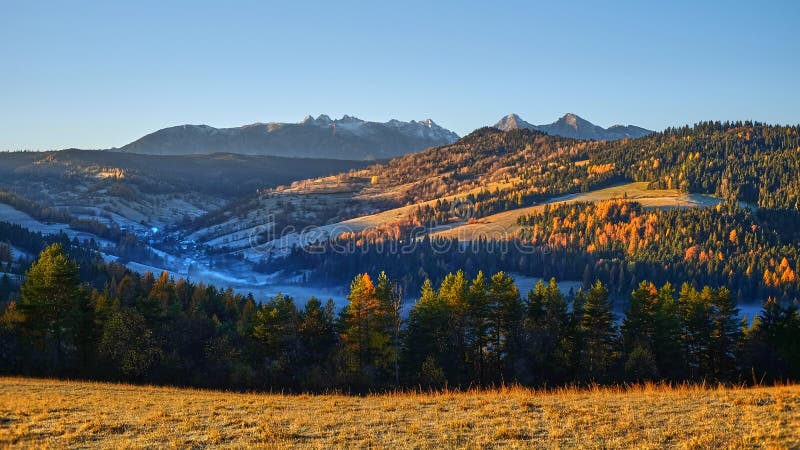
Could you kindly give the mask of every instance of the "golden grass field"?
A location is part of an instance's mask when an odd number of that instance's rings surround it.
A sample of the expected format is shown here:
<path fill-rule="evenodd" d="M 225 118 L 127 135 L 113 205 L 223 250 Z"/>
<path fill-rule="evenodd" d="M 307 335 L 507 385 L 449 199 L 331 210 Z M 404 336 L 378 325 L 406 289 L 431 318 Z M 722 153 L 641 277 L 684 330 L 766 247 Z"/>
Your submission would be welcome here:
<path fill-rule="evenodd" d="M 457 238 L 462 241 L 468 241 L 480 238 L 495 239 L 506 239 L 515 235 L 520 228 L 517 224 L 517 218 L 544 210 L 545 205 L 555 205 L 580 202 L 599 202 L 608 200 L 625 198 L 631 201 L 639 202 L 644 208 L 658 208 L 665 209 L 678 208 L 709 207 L 717 205 L 721 200 L 711 196 L 699 194 L 685 194 L 676 189 L 647 189 L 648 182 L 634 182 L 583 193 L 563 196 L 555 198 L 538 205 L 509 210 L 481 218 L 475 223 L 462 223 L 431 235 L 435 236 Z"/>
<path fill-rule="evenodd" d="M 521 388 L 469 392 L 386 394 L 369 396 L 249 394 L 111 384 L 0 377 L 0 448 L 63 447 L 143 448 L 148 447 L 303 448 L 704 448 L 717 450 L 731 448 L 800 448 L 800 386 L 741 388 L 671 387 L 648 385 L 625 388 L 565 389 L 538 392 Z"/>

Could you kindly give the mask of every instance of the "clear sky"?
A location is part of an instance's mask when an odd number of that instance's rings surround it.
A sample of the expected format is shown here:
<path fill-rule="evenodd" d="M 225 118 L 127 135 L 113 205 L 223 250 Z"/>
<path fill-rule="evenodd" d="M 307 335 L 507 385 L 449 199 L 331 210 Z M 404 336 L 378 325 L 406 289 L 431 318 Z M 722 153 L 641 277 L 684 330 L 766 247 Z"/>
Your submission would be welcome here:
<path fill-rule="evenodd" d="M 370 120 L 430 118 L 462 135 L 514 111 L 531 123 L 548 123 L 571 111 L 599 125 L 634 124 L 657 130 L 707 119 L 750 119 L 783 124 L 800 122 L 800 1 L 710 1 L 628 2 L 578 1 L 556 2 L 334 1 L 226 2 L 132 1 L 0 1 L 0 149 L 103 148 L 122 145 L 159 128 L 186 123 L 230 126 L 269 121 L 300 121 L 306 114 L 351 115 Z"/>

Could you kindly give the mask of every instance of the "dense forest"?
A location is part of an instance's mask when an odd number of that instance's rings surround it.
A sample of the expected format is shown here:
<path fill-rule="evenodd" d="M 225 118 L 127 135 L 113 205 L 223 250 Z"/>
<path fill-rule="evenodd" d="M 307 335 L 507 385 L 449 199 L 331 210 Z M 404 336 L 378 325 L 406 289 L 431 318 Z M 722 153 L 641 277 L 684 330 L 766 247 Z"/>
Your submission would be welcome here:
<path fill-rule="evenodd" d="M 796 175 L 800 169 L 800 128 L 767 125 L 751 122 L 704 122 L 691 127 L 673 128 L 638 139 L 607 142 L 574 141 L 527 130 L 500 131 L 492 128 L 479 129 L 454 144 L 399 158 L 367 170 L 380 176 L 379 186 L 406 186 L 399 204 L 434 200 L 418 207 L 411 216 L 370 230 L 342 235 L 336 242 L 321 245 L 312 252 L 298 248 L 286 259 L 260 262 L 259 271 L 314 269 L 316 281 L 339 284 L 362 271 L 377 271 L 385 268 L 409 290 L 427 278 L 440 282 L 446 273 L 458 270 L 504 270 L 545 278 L 550 276 L 589 283 L 596 278 L 608 283 L 613 295 L 624 294 L 645 278 L 660 282 L 682 280 L 699 284 L 727 285 L 743 299 L 757 299 L 772 295 L 786 301 L 797 297 L 798 241 L 797 221 L 800 190 Z M 512 238 L 522 243 L 534 243 L 540 251 L 520 252 L 517 245 L 506 246 L 509 252 L 485 251 L 498 246 L 480 242 L 469 244 L 470 252 L 457 251 L 459 245 L 424 238 L 424 231 L 459 221 L 470 223 L 490 214 L 533 205 L 563 194 L 583 192 L 631 181 L 647 181 L 652 188 L 677 189 L 685 193 L 716 195 L 723 203 L 719 208 L 669 211 L 630 209 L 636 217 L 623 217 L 624 224 L 603 224 L 604 218 L 590 217 L 591 223 L 580 223 L 582 215 L 594 215 L 594 208 L 588 205 L 564 206 L 520 224 L 524 229 Z M 566 226 L 556 217 L 560 214 L 571 214 Z M 359 251 L 324 251 L 348 246 Z M 405 252 L 386 252 L 387 248 L 405 248 Z M 462 192 L 457 199 L 445 197 Z M 406 245 L 417 240 L 421 245 Z"/>
<path fill-rule="evenodd" d="M 564 295 L 554 279 L 527 293 L 520 293 L 512 277 L 502 271 L 490 276 L 478 271 L 471 279 L 462 270 L 446 275 L 441 283 L 423 282 L 418 298 L 405 313 L 402 289 L 386 275 L 358 274 L 351 283 L 347 306 L 337 312 L 332 302 L 311 298 L 301 304 L 282 294 L 259 303 L 255 298 L 167 276 L 137 275 L 116 264 L 100 265 L 105 283 L 100 287 L 82 278 L 80 268 L 59 243 L 48 246 L 31 266 L 14 301 L 3 300 L 0 319 L 0 371 L 9 374 L 60 376 L 209 387 L 312 391 L 339 389 L 357 392 L 406 387 L 464 387 L 519 383 L 536 386 L 576 383 L 613 383 L 648 380 L 759 383 L 800 378 L 800 317 L 796 303 L 782 304 L 768 297 L 759 316 L 749 324 L 738 320 L 735 294 L 725 287 L 698 287 L 685 282 L 680 288 L 643 281 L 629 294 L 629 305 L 624 317 L 615 317 L 610 305 L 608 288 L 601 280 L 571 295 Z"/>
<path fill-rule="evenodd" d="M 414 289 L 427 278 L 439 283 L 447 273 L 463 269 L 469 272 L 502 270 L 545 279 L 554 276 L 561 280 L 581 281 L 586 287 L 598 278 L 608 285 L 613 297 L 624 296 L 645 279 L 658 283 L 687 281 L 699 285 L 724 285 L 734 290 L 739 299 L 751 301 L 772 296 L 783 302 L 795 300 L 800 292 L 800 243 L 796 224 L 800 217 L 795 210 L 771 210 L 742 208 L 736 203 L 725 203 L 713 208 L 670 209 L 647 209 L 635 201 L 614 200 L 597 203 L 576 203 L 545 206 L 541 212 L 518 218 L 518 228 L 507 242 L 478 240 L 470 243 L 418 235 L 421 229 L 418 221 L 385 233 L 380 228 L 369 232 L 369 240 L 358 234 L 345 235 L 316 249 L 295 248 L 288 257 L 263 262 L 260 269 L 266 272 L 314 267 L 316 281 L 331 284 L 343 283 L 362 271 L 376 272 L 384 269 L 406 289 Z"/>
<path fill-rule="evenodd" d="M 589 191 L 623 181 L 645 181 L 655 188 L 678 189 L 687 193 L 714 194 L 726 200 L 747 202 L 764 209 L 797 209 L 800 205 L 800 183 L 795 175 L 800 168 L 800 126 L 777 126 L 749 122 L 702 122 L 690 127 L 672 128 L 640 138 L 598 142 L 580 141 L 553 136 L 530 130 L 512 130 L 504 132 L 494 128 L 480 128 L 453 144 L 398 158 L 384 164 L 370 167 L 366 172 L 380 176 L 380 186 L 411 186 L 403 190 L 399 204 L 411 204 L 475 190 L 465 198 L 471 206 L 453 211 L 447 203 L 428 212 L 428 216 L 457 213 L 460 217 L 480 217 L 497 212 L 529 205 L 564 194 Z M 351 177 L 363 176 L 363 172 L 352 172 Z"/>

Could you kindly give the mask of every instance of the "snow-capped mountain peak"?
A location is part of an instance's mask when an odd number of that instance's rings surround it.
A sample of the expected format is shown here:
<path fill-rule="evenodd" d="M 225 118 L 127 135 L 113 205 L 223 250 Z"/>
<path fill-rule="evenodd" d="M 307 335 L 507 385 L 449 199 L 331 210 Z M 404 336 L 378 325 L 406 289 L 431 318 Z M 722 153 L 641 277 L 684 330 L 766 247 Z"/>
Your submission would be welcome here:
<path fill-rule="evenodd" d="M 515 113 L 512 113 L 505 116 L 499 121 L 493 127 L 506 131 L 514 129 L 535 129 L 534 126 L 523 120 Z"/>
<path fill-rule="evenodd" d="M 274 122 L 253 124 L 234 128 L 215 128 L 207 126 L 186 125 L 162 129 L 118 149 L 124 152 L 155 154 L 198 154 L 223 152 L 294 157 L 326 157 L 344 159 L 370 159 L 394 157 L 436 146 L 449 144 L 458 139 L 458 135 L 438 125 L 431 119 L 406 122 L 393 119 L 385 123 L 368 121 L 345 114 L 339 119 L 332 119 L 327 115 L 321 114 L 315 118 L 309 115 L 299 122 L 293 123 Z"/>
<path fill-rule="evenodd" d="M 329 125 L 332 121 L 332 120 L 329 116 L 324 114 L 320 114 L 315 120 L 318 124 Z"/>
<path fill-rule="evenodd" d="M 596 140 L 615 140 L 627 138 L 638 138 L 653 132 L 637 126 L 620 126 L 616 125 L 605 129 L 590 122 L 573 113 L 567 113 L 556 121 L 550 124 L 540 125 L 533 125 L 523 120 L 516 114 L 509 114 L 496 123 L 493 127 L 506 131 L 514 129 L 528 129 L 540 131 L 548 134 L 577 139 Z"/>
<path fill-rule="evenodd" d="M 580 120 L 584 120 L 575 114 L 571 113 L 566 113 L 560 120 L 572 127 L 576 129 L 578 128 L 578 121 Z"/>

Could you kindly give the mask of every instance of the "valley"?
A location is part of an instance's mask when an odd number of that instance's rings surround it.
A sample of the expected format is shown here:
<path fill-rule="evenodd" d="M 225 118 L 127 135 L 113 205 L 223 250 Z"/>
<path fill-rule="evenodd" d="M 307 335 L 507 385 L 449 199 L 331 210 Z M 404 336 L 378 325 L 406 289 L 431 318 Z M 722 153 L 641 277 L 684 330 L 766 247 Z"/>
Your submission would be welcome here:
<path fill-rule="evenodd" d="M 6 174 L 0 186 L 24 198 L 19 207 L 46 209 L 66 216 L 45 221 L 5 204 L 7 221 L 50 234 L 64 230 L 70 237 L 93 238 L 102 245 L 107 261 L 121 261 L 137 272 L 166 270 L 176 276 L 263 293 L 279 290 L 298 292 L 312 289 L 341 298 L 328 282 L 308 284 L 307 278 L 319 270 L 319 266 L 291 264 L 293 253 L 340 242 L 372 242 L 390 240 L 455 239 L 461 242 L 518 239 L 521 219 L 549 207 L 620 200 L 634 202 L 646 209 L 706 208 L 723 204 L 725 191 L 716 190 L 706 193 L 676 188 L 670 178 L 649 177 L 650 181 L 630 181 L 642 177 L 625 171 L 642 163 L 619 164 L 608 158 L 616 151 L 636 145 L 651 149 L 665 140 L 661 134 L 606 143 L 567 139 L 513 126 L 507 131 L 479 129 L 455 143 L 379 163 L 332 160 L 309 160 L 227 154 L 162 156 L 114 152 L 69 150 L 64 152 L 7 154 L 0 161 L 0 170 Z M 137 237 L 151 257 L 132 260 L 117 251 L 119 243 L 68 224 L 78 219 Z M 547 274 L 507 267 L 522 277 L 547 278 Z M 656 168 L 659 160 L 640 149 L 641 159 Z M 756 201 L 744 197 L 737 203 L 746 208 L 757 208 Z M 290 258 L 284 268 L 279 261 Z M 581 279 L 579 272 L 568 278 Z"/>
<path fill-rule="evenodd" d="M 800 449 L 800 177 L 799 2 L 759 2 L 572 2 L 193 2 L 5 2 L 0 20 L 0 269 L 0 449 L 34 448 L 567 449 Z"/>
<path fill-rule="evenodd" d="M 771 374 L 795 373 L 791 345 L 782 341 L 770 358 L 789 362 L 768 366 L 755 355 L 769 336 L 760 334 L 762 318 L 775 314 L 778 328 L 793 330 L 793 300 L 800 291 L 798 236 L 792 211 L 778 206 L 796 202 L 800 191 L 776 182 L 797 163 L 798 130 L 750 123 L 703 123 L 687 129 L 670 129 L 635 139 L 592 141 L 569 139 L 527 129 L 482 128 L 453 143 L 381 162 L 291 159 L 227 154 L 167 156 L 75 151 L 0 155 L 2 231 L 0 294 L 18 300 L 41 260 L 75 260 L 79 295 L 93 305 L 90 314 L 104 329 L 93 331 L 96 356 L 108 362 L 107 376 L 129 379 L 144 374 L 151 380 L 198 376 L 183 361 L 203 367 L 206 378 L 192 378 L 191 385 L 310 389 L 421 384 L 490 385 L 509 378 L 528 385 L 551 381 L 636 380 L 640 372 L 630 361 L 641 356 L 628 345 L 630 311 L 645 297 L 681 327 L 667 329 L 673 347 L 655 344 L 642 369 L 647 377 L 666 370 L 679 380 L 698 379 L 695 371 L 725 381 L 743 377 L 747 367 L 767 367 Z M 488 345 L 492 330 L 521 330 L 519 338 L 540 345 L 542 309 L 562 324 L 549 331 L 568 347 L 543 349 L 561 358 L 542 374 L 528 370 L 544 357 L 511 339 Z M 382 348 L 362 370 L 351 360 L 359 325 L 354 307 L 381 323 L 373 338 Z M 599 369 L 586 361 L 595 347 L 581 347 L 584 329 L 596 326 L 608 344 L 597 343 L 605 361 Z M 743 349 L 719 354 L 707 343 L 697 351 L 679 332 L 690 327 L 700 338 Z M 26 333 L 15 325 L 26 320 L 9 300 L 0 333 Z M 154 335 L 130 349 L 117 347 L 131 333 Z M 599 325 L 584 323 L 584 314 L 601 314 Z M 678 359 L 668 356 L 678 344 L 689 354 Z M 293 348 L 320 354 L 309 360 Z M 9 356 L 26 359 L 13 344 Z M 747 138 L 747 133 L 766 136 L 761 142 Z M 397 318 L 393 329 L 381 317 Z M 261 357 L 276 358 L 262 367 Z M 770 176 L 752 177 L 759 170 Z"/>

